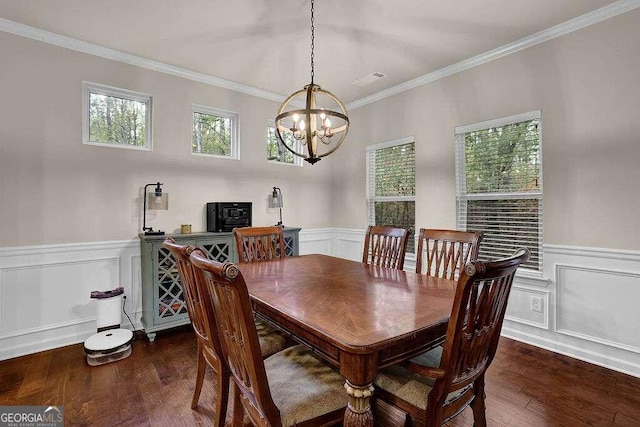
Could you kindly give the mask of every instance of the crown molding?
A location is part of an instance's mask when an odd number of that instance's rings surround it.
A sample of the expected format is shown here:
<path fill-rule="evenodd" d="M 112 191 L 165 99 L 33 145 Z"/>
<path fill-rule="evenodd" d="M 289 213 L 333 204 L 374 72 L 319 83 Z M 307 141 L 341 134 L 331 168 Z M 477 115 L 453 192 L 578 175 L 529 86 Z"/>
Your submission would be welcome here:
<path fill-rule="evenodd" d="M 620 0 L 614 3 L 516 41 L 459 62 L 347 104 L 347 109 L 352 110 L 455 74 L 550 40 L 640 7 L 640 0 Z M 277 102 L 284 102 L 285 96 L 250 86 L 141 57 L 32 27 L 2 18 L 0 18 L 0 30 L 20 36 L 104 58 L 214 86 L 227 89 Z"/>
<path fill-rule="evenodd" d="M 583 28 L 640 7 L 640 0 L 620 0 L 612 4 L 585 14 L 565 22 L 489 51 L 472 57 L 454 64 L 416 78 L 352 102 L 347 105 L 348 110 L 352 110 L 435 81 L 517 52 Z"/>
<path fill-rule="evenodd" d="M 163 63 L 90 43 L 36 28 L 5 19 L 0 17 L 0 30 L 20 36 L 43 42 L 65 48 L 132 65 L 202 83 L 231 90 L 269 100 L 279 102 L 284 101 L 285 96 L 246 85 Z"/>

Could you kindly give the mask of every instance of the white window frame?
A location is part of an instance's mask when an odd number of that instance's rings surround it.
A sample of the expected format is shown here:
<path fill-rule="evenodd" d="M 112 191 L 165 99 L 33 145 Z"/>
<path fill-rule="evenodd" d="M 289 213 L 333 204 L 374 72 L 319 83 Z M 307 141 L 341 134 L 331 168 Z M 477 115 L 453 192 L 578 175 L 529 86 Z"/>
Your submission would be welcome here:
<path fill-rule="evenodd" d="M 375 202 L 414 201 L 414 209 L 416 200 L 415 191 L 413 196 L 397 196 L 393 197 L 383 196 L 375 196 L 375 173 L 371 173 L 373 169 L 371 152 L 375 153 L 376 150 L 413 143 L 415 148 L 415 136 L 410 136 L 377 144 L 366 146 L 366 191 L 368 210 L 367 208 L 368 221 L 368 225 L 375 225 Z M 408 260 L 413 260 L 416 254 L 412 253 L 407 253 L 406 256 Z M 414 223 L 414 233 L 416 228 Z"/>
<path fill-rule="evenodd" d="M 239 160 L 240 156 L 239 117 L 239 113 L 196 104 L 192 104 L 191 115 L 191 122 L 189 142 L 189 149 L 192 155 L 217 158 Z M 193 152 L 193 122 L 195 113 L 210 115 L 230 119 L 231 123 L 231 139 L 230 156 L 222 155 Z"/>
<path fill-rule="evenodd" d="M 148 94 L 95 83 L 83 81 L 82 131 L 82 143 L 85 145 L 120 148 L 147 151 L 152 151 L 152 96 Z M 145 146 L 135 146 L 123 144 L 104 142 L 94 142 L 89 140 L 90 100 L 90 93 L 136 101 L 146 104 L 145 127 Z"/>
<path fill-rule="evenodd" d="M 468 200 L 498 200 L 521 199 L 538 199 L 538 270 L 521 268 L 525 275 L 536 276 L 542 276 L 543 272 L 543 181 L 542 146 L 543 136 L 541 114 L 540 110 L 529 112 L 457 127 L 455 128 L 456 186 L 456 228 L 462 230 L 466 230 L 466 225 L 459 210 L 461 205 Z M 538 191 L 499 193 L 480 193 L 466 194 L 466 169 L 465 134 L 471 132 L 523 122 L 539 119 L 540 120 L 538 128 L 539 141 L 538 146 L 539 166 Z"/>
<path fill-rule="evenodd" d="M 292 163 L 288 163 L 277 160 L 268 160 L 268 152 L 267 150 L 267 158 L 269 163 L 274 164 L 292 166 L 303 167 L 303 161 L 302 157 L 298 156 L 292 154 L 294 162 Z M 274 128 L 275 132 L 275 121 L 268 121 L 266 126 L 267 128 L 267 136 L 268 134 L 268 128 Z M 296 141 L 296 150 L 299 152 L 301 148 L 301 143 L 298 141 Z M 268 139 L 266 142 L 268 143 Z M 276 138 L 277 140 L 277 135 Z"/>

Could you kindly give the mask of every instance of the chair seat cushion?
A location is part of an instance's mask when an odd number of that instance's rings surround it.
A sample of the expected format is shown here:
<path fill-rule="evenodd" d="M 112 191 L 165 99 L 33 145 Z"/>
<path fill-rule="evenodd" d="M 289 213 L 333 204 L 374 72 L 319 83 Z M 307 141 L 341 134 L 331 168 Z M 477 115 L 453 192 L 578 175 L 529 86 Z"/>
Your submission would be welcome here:
<path fill-rule="evenodd" d="M 420 409 L 426 410 L 427 401 L 427 397 L 433 387 L 435 380 L 414 373 L 398 365 L 394 365 L 380 371 L 374 383 L 374 387 L 383 389 Z M 425 366 L 438 368 L 443 348 L 439 346 L 410 360 L 413 362 Z"/>
<path fill-rule="evenodd" d="M 274 354 L 294 344 L 294 343 L 286 334 L 270 325 L 266 322 L 260 319 L 254 317 L 254 319 L 262 352 L 262 356 L 265 358 Z"/>
<path fill-rule="evenodd" d="M 303 345 L 295 345 L 279 352 L 264 360 L 269 385 L 273 401 L 279 409 L 283 425 L 288 426 L 318 417 L 345 407 L 347 400 L 347 395 L 344 388 L 344 380 L 342 376 L 328 365 L 314 357 L 311 350 Z"/>

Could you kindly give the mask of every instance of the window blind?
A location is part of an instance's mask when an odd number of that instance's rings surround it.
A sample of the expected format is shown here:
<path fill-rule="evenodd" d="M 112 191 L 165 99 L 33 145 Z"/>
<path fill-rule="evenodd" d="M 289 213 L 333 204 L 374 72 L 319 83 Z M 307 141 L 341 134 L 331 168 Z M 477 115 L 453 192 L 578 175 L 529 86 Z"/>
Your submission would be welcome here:
<path fill-rule="evenodd" d="M 542 221 L 541 122 L 540 111 L 524 114 L 456 129 L 457 229 L 482 232 L 484 236 L 480 246 L 479 259 L 489 260 L 511 256 L 519 247 L 527 247 L 533 255 L 523 267 L 540 271 L 542 267 Z"/>
<path fill-rule="evenodd" d="M 415 146 L 413 137 L 410 137 L 367 147 L 367 192 L 369 225 L 382 225 L 415 229 Z M 406 251 L 413 254 L 415 243 L 412 233 Z"/>

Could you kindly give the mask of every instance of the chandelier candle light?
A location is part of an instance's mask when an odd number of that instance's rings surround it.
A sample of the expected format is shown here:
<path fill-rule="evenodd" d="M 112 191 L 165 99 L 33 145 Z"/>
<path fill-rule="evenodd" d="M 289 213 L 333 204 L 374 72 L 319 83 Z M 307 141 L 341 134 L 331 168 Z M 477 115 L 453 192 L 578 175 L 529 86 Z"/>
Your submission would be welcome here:
<path fill-rule="evenodd" d="M 311 164 L 318 162 L 321 158 L 334 152 L 343 142 L 348 132 L 349 122 L 345 105 L 334 95 L 314 83 L 314 0 L 311 0 L 311 83 L 288 97 L 279 108 L 275 121 L 277 140 L 291 153 L 304 159 Z M 304 103 L 304 108 L 298 107 Z"/>

